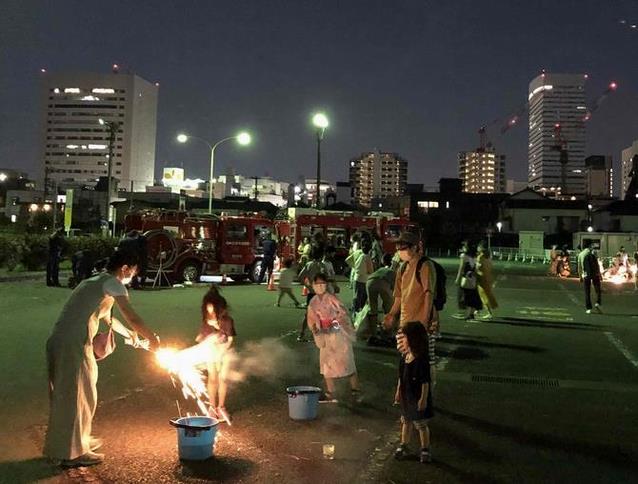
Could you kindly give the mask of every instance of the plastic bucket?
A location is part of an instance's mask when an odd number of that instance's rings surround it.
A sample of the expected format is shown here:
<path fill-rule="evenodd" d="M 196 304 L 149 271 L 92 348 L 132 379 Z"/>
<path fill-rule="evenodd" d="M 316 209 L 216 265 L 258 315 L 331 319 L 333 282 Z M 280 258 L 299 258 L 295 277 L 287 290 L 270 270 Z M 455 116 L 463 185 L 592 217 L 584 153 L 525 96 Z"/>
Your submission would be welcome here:
<path fill-rule="evenodd" d="M 216 438 L 218 422 L 216 419 L 205 416 L 197 416 L 193 417 L 185 417 L 170 421 L 170 424 L 176 428 L 178 437 L 178 453 L 180 459 L 189 460 L 205 460 L 213 456 L 215 442 Z"/>
<path fill-rule="evenodd" d="M 318 402 L 321 389 L 313 386 L 293 386 L 287 388 L 289 412 L 290 418 L 294 420 L 314 420 L 317 416 Z"/>

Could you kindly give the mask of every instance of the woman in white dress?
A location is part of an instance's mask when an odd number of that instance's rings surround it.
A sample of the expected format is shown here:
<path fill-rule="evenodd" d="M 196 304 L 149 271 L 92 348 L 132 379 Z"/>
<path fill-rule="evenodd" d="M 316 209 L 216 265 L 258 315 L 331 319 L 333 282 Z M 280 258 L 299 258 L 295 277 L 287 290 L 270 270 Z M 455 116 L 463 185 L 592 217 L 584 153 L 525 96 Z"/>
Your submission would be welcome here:
<path fill-rule="evenodd" d="M 54 326 L 46 346 L 50 399 L 50 415 L 44 450 L 45 455 L 65 466 L 83 466 L 97 464 L 103 460 L 103 455 L 94 452 L 102 443 L 91 436 L 92 422 L 97 404 L 97 383 L 98 371 L 93 344 L 101 320 L 111 325 L 113 330 L 138 343 L 138 335 L 150 341 L 150 349 L 157 349 L 157 337 L 147 327 L 131 306 L 125 285 L 137 274 L 137 256 L 117 250 L 111 257 L 104 272 L 85 280 L 74 289 Z M 130 329 L 111 316 L 112 307 L 115 302 Z"/>

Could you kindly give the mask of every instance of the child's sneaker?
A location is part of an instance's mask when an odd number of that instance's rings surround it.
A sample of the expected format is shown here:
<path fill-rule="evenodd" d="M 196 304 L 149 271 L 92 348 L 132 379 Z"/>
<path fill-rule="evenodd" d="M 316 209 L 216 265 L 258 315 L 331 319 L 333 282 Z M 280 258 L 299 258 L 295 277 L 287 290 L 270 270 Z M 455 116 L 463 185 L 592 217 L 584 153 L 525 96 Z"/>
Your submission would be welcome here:
<path fill-rule="evenodd" d="M 334 396 L 332 393 L 326 392 L 319 396 L 319 403 L 338 403 L 338 401 Z"/>
<path fill-rule="evenodd" d="M 432 457 L 429 448 L 422 448 L 420 454 L 420 463 L 429 463 L 432 461 Z"/>
<path fill-rule="evenodd" d="M 353 389 L 352 391 L 351 389 L 351 396 L 354 403 L 361 404 L 363 401 L 363 396 L 361 390 L 357 389 Z"/>
<path fill-rule="evenodd" d="M 394 453 L 394 459 L 399 460 L 403 460 L 410 456 L 406 445 L 404 444 L 400 444 L 397 448 Z"/>

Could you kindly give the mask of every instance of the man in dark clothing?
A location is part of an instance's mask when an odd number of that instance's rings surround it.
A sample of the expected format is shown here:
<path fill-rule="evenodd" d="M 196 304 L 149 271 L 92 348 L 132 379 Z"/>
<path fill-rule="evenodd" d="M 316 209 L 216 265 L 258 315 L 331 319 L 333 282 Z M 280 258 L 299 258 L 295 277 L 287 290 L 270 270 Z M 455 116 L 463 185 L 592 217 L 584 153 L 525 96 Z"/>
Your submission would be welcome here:
<path fill-rule="evenodd" d="M 59 265 L 65 242 L 63 229 L 58 229 L 49 237 L 48 246 L 49 251 L 48 255 L 46 279 L 47 286 L 53 286 L 60 287 L 59 278 Z"/>
<path fill-rule="evenodd" d="M 602 313 L 601 304 L 601 275 L 598 260 L 590 245 L 591 243 L 587 241 L 584 249 L 578 256 L 578 271 L 580 280 L 584 283 L 586 310 L 586 314 L 591 314 L 592 310 L 591 291 L 591 286 L 593 285 L 597 296 L 597 300 L 594 306 L 597 313 Z"/>
<path fill-rule="evenodd" d="M 262 261 L 259 275 L 258 279 L 258 283 L 263 282 L 264 276 L 267 271 L 268 279 L 273 271 L 274 265 L 274 261 L 276 256 L 277 248 L 277 244 L 272 238 L 271 234 L 267 234 L 262 244 L 263 252 L 263 257 Z"/>

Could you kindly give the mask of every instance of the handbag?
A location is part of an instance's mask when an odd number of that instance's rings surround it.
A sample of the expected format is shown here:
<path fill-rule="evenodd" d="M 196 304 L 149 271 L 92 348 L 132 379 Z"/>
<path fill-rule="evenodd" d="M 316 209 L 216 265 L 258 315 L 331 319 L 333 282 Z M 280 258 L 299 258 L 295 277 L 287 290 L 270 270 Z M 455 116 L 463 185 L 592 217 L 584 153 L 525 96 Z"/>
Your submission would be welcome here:
<path fill-rule="evenodd" d="M 110 324 L 108 332 L 100 332 L 95 335 L 92 342 L 93 346 L 93 350 L 96 361 L 99 361 L 104 359 L 111 354 L 115 350 L 116 346 L 116 342 L 114 332 Z"/>
<path fill-rule="evenodd" d="M 476 273 L 471 270 L 466 272 L 464 276 L 461 279 L 460 286 L 462 289 L 466 289 L 471 290 L 476 289 L 477 285 Z"/>

